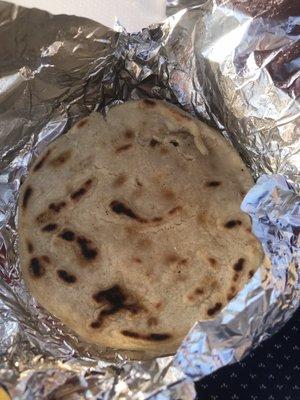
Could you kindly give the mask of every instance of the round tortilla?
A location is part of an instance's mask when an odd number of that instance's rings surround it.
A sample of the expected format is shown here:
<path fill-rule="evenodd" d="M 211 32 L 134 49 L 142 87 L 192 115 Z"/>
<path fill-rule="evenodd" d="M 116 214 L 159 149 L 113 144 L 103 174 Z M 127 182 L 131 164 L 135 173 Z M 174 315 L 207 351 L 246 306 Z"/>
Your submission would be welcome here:
<path fill-rule="evenodd" d="M 57 317 L 88 342 L 111 348 L 142 351 L 150 356 L 173 353 L 196 321 L 214 318 L 245 284 L 260 265 L 263 255 L 260 244 L 252 234 L 249 217 L 240 211 L 241 200 L 253 183 L 248 170 L 236 152 L 218 132 L 166 102 L 145 99 L 113 107 L 105 118 L 96 112 L 77 123 L 68 133 L 51 143 L 35 162 L 21 190 L 19 206 L 20 257 L 23 276 L 31 292 L 41 305 Z"/>

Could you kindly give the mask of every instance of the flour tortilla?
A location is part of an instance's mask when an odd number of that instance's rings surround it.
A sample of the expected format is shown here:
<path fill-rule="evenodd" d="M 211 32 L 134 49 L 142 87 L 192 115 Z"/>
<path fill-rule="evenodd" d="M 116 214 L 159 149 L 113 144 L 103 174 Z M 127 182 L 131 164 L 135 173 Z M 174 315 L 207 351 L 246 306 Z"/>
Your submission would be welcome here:
<path fill-rule="evenodd" d="M 248 170 L 236 152 L 216 131 L 173 106 L 161 101 L 144 100 L 129 102 L 112 108 L 105 119 L 97 112 L 79 122 L 65 135 L 54 141 L 35 162 L 21 190 L 19 206 L 20 253 L 22 272 L 28 287 L 39 303 L 87 341 L 104 347 L 140 351 L 149 356 L 173 353 L 196 320 L 213 319 L 246 283 L 261 263 L 263 255 L 260 245 L 252 234 L 249 217 L 240 211 L 241 201 L 253 182 Z"/>

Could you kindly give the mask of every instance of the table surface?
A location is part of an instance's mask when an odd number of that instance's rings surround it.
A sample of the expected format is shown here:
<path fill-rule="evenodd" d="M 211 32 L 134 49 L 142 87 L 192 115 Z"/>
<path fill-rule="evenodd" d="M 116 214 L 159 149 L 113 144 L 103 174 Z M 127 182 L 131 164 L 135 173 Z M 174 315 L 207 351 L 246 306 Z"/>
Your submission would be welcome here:
<path fill-rule="evenodd" d="M 226 367 L 207 377 L 196 384 L 198 396 L 197 400 L 300 400 L 300 307 L 291 320 L 276 334 L 271 338 L 261 344 L 258 348 L 253 351 L 241 362 L 232 366 Z"/>
<path fill-rule="evenodd" d="M 117 18 L 128 31 L 136 31 L 153 23 L 161 21 L 165 18 L 165 14 L 166 0 L 70 0 L 9 0 L 15 3 L 29 8 L 33 7 L 46 10 L 54 14 L 66 14 L 86 17 L 92 19 L 110 27 L 114 25 Z"/>
<path fill-rule="evenodd" d="M 199 400 L 300 400 L 300 308 L 289 323 L 273 337 L 262 344 L 245 359 L 240 363 L 220 370 L 196 384 L 197 391 Z M 117 17 L 128 31 L 135 31 L 152 23 L 162 21 L 165 16 L 165 0 L 75 0 L 71 1 L 67 0 L 15 0 L 14 2 L 22 6 L 44 9 L 54 14 L 62 13 L 87 17 L 95 20 L 109 27 L 113 27 Z"/>

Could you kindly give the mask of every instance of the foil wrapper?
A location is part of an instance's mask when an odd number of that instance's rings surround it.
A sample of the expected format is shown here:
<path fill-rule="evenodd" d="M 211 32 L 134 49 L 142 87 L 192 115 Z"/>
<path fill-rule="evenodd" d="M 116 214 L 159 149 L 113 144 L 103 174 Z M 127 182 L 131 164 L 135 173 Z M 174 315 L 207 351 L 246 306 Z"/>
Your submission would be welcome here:
<path fill-rule="evenodd" d="M 63 15 L 53 16 L 43 11 L 26 9 L 0 1 L 0 295 L 0 381 L 15 399 L 188 399 L 195 397 L 193 382 L 225 365 L 241 360 L 251 349 L 278 330 L 292 315 L 300 301 L 300 277 L 299 272 L 300 250 L 300 198 L 298 193 L 300 184 L 300 108 L 297 99 L 300 91 L 299 46 L 299 17 L 292 7 L 278 7 L 285 2 L 279 0 L 273 8 L 257 8 L 257 3 L 235 0 L 231 2 L 168 0 L 169 19 L 131 35 L 119 26 L 113 31 L 87 19 Z M 40 308 L 28 292 L 20 275 L 17 247 L 16 204 L 20 185 L 34 159 L 49 142 L 65 132 L 80 118 L 95 110 L 105 112 L 114 104 L 144 97 L 154 97 L 169 101 L 216 127 L 237 149 L 258 181 L 243 200 L 242 209 L 252 217 L 254 232 L 263 245 L 267 260 L 240 293 L 228 305 L 216 319 L 196 323 L 175 356 L 163 357 L 148 361 L 130 361 L 120 352 L 103 352 L 83 342 L 46 311 Z"/>

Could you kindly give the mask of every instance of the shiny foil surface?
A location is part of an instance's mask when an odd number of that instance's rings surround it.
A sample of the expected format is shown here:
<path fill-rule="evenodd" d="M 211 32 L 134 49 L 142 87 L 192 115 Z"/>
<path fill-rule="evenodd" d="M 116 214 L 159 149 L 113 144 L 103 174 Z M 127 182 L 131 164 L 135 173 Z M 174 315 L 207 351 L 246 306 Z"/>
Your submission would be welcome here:
<path fill-rule="evenodd" d="M 53 16 L 43 11 L 26 9 L 0 1 L 0 296 L 0 381 L 9 391 L 14 399 L 179 399 L 192 399 L 195 395 L 192 379 L 198 379 L 225 365 L 239 360 L 258 344 L 278 330 L 293 314 L 300 302 L 300 196 L 300 108 L 298 99 L 300 92 L 300 10 L 290 0 L 288 8 L 281 0 L 272 1 L 273 7 L 258 8 L 255 1 L 192 1 L 168 0 L 168 20 L 130 35 L 118 25 L 115 32 L 88 19 L 63 15 Z M 215 320 L 197 322 L 175 355 L 148 361 L 129 361 L 125 354 L 115 351 L 104 352 L 84 343 L 38 305 L 28 292 L 20 275 L 17 247 L 16 206 L 20 185 L 26 176 L 30 164 L 48 143 L 67 131 L 77 120 L 95 110 L 105 112 L 114 104 L 144 97 L 165 99 L 216 127 L 237 149 L 258 181 L 243 200 L 242 209 L 251 216 L 254 232 L 264 247 L 266 260 L 246 286 L 228 305 Z"/>

